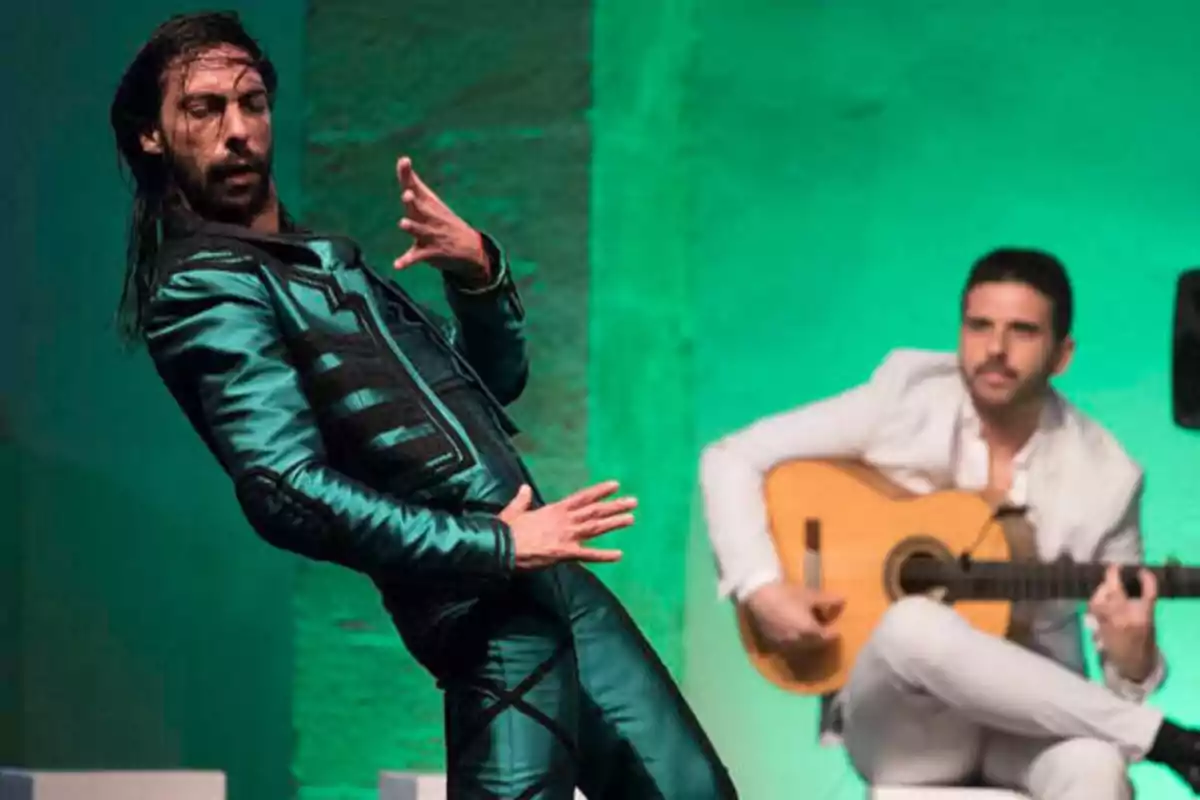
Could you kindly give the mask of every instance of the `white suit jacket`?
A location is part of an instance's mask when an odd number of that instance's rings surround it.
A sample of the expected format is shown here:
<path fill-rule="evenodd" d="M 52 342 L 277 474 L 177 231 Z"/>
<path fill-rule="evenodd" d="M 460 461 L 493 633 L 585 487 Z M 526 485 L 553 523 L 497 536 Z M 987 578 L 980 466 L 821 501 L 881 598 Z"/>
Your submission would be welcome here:
<path fill-rule="evenodd" d="M 887 356 L 867 382 L 831 398 L 761 420 L 706 447 L 701 456 L 700 478 L 708 531 L 718 564 L 720 597 L 744 598 L 781 574 L 769 532 L 762 492 L 765 475 L 778 462 L 800 458 L 859 458 L 911 491 L 923 492 L 952 487 L 954 450 L 961 412 L 969 400 L 954 354 L 898 349 Z M 1110 433 L 1055 393 L 1029 467 L 1026 504 L 1034 511 L 1040 558 L 1049 561 L 1065 555 L 1074 561 L 1141 562 L 1143 551 L 1139 523 L 1143 473 Z M 1057 601 L 1036 604 L 1030 648 L 1081 674 L 1085 673 L 1079 602 Z M 1139 702 L 1162 683 L 1166 671 L 1161 656 L 1152 674 L 1141 685 L 1122 679 L 1108 663 L 1104 664 L 1105 683 L 1118 694 Z"/>

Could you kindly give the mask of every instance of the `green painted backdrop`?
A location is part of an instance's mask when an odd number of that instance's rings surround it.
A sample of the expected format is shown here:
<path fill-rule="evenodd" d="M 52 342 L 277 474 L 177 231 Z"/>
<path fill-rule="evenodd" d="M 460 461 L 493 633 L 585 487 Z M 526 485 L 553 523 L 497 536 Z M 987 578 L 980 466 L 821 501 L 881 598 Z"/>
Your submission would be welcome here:
<path fill-rule="evenodd" d="M 686 688 L 748 799 L 860 797 L 840 752 L 815 747 L 815 704 L 771 690 L 742 662 L 727 606 L 716 602 L 711 561 L 694 506 L 695 458 L 702 444 L 763 414 L 828 394 L 861 379 L 890 346 L 952 346 L 958 286 L 971 259 L 1001 241 L 1046 246 L 1066 258 L 1078 284 L 1080 357 L 1062 387 L 1115 430 L 1150 471 L 1146 524 L 1151 558 L 1200 553 L 1200 513 L 1188 503 L 1197 440 L 1169 427 L 1166 359 L 1174 274 L 1200 260 L 1192 235 L 1200 161 L 1188 123 L 1200 114 L 1190 23 L 1199 13 L 1182 0 L 1154 0 L 1138 5 L 1021 0 L 998 6 L 876 0 L 792 4 L 723 0 L 385 4 L 369 0 L 245 0 L 235 4 L 268 46 L 282 73 L 278 167 L 285 196 L 311 222 L 356 234 L 383 269 L 405 242 L 395 229 L 394 157 L 406 150 L 449 202 L 510 245 L 530 310 L 535 362 L 532 386 L 515 411 L 526 432 L 520 443 L 551 494 L 614 475 L 644 501 L 639 527 L 620 535 L 627 562 L 603 571 Z M 379 768 L 440 769 L 439 702 L 432 683 L 403 652 L 366 581 L 270 551 L 243 525 L 228 487 L 142 358 L 120 355 L 108 329 L 126 210 L 104 117 L 116 75 L 165 8 L 147 1 L 103 9 L 75 0 L 52 0 L 11 10 L 0 37 L 4 115 L 0 162 L 12 190 L 0 195 L 0 239 L 9 245 L 8 292 L 0 293 L 1 385 L 8 421 L 0 435 L 0 761 L 39 766 L 186 766 L 226 768 L 233 798 L 349 800 L 372 797 Z M 1177 671 L 1156 703 L 1200 724 L 1200 700 L 1189 677 L 1191 608 L 1163 609 L 1163 639 Z M 1184 797 L 1159 768 L 1136 770 L 1145 797 Z M 400 279 L 422 297 L 433 297 L 433 276 L 416 270 Z"/>
<path fill-rule="evenodd" d="M 7 6 L 0 36 L 0 239 L 4 249 L 0 320 L 0 406 L 9 418 L 0 425 L 0 717 L 0 763 L 46 768 L 152 768 L 181 766 L 227 770 L 232 800 L 285 798 L 291 795 L 291 560 L 255 539 L 240 518 L 230 487 L 164 390 L 143 353 L 124 354 L 110 324 L 121 282 L 124 227 L 129 204 L 106 116 L 119 74 L 152 29 L 167 13 L 203 7 L 203 3 L 124 0 L 121 4 L 47 0 Z M 262 38 L 285 75 L 301 74 L 305 5 L 297 0 L 244 0 L 236 5 Z M 282 88 L 278 113 L 278 177 L 289 195 L 298 190 L 303 94 L 294 78 Z"/>
<path fill-rule="evenodd" d="M 690 29 L 675 33 L 695 42 L 682 111 L 690 204 L 686 225 L 674 232 L 688 243 L 695 328 L 695 404 L 698 440 L 707 441 L 764 414 L 827 395 L 862 380 L 891 346 L 954 347 L 958 293 L 970 262 L 989 247 L 1008 242 L 1046 247 L 1064 258 L 1077 285 L 1079 353 L 1060 388 L 1111 428 L 1148 470 L 1145 526 L 1150 558 L 1200 558 L 1200 509 L 1194 504 L 1198 440 L 1170 426 L 1168 364 L 1173 286 L 1177 271 L 1200 261 L 1193 217 L 1200 206 L 1200 157 L 1189 129 L 1200 110 L 1193 3 L 1160 0 L 1138 4 L 1021 0 L 1000 4 L 852 0 L 836 3 L 779 4 L 756 0 L 698 1 Z M 776 799 L 786 785 L 815 800 L 863 796 L 840 751 L 815 747 L 816 702 L 787 696 L 753 676 L 739 654 L 729 608 L 714 602 L 711 564 L 698 528 L 689 586 L 685 682 L 747 798 Z M 1153 702 L 1193 723 L 1200 723 L 1200 684 L 1195 679 L 1195 603 L 1163 607 L 1161 639 L 1176 668 L 1168 686 Z M 1134 773 L 1143 796 L 1158 800 L 1187 796 L 1165 771 L 1142 765 Z"/>

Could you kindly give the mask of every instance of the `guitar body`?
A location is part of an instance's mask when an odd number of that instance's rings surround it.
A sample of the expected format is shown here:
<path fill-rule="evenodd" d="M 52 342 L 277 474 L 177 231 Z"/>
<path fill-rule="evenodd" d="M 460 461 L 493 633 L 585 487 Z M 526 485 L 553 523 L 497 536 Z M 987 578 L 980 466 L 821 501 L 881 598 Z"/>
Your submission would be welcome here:
<path fill-rule="evenodd" d="M 790 656 L 773 650 L 758 636 L 749 613 L 739 606 L 737 611 L 740 636 L 751 663 L 766 679 L 782 689 L 803 694 L 824 694 L 842 689 L 858 655 L 889 606 L 907 593 L 900 585 L 900 566 L 907 558 L 926 557 L 953 563 L 961 553 L 970 552 L 975 560 L 1008 561 L 1010 549 L 1001 523 L 993 518 L 994 509 L 979 495 L 951 490 L 919 496 L 903 490 L 872 469 L 854 462 L 794 461 L 779 466 L 766 478 L 765 497 L 771 533 L 787 582 L 822 589 L 846 600 L 835 626 L 841 639 L 821 650 Z M 1012 603 L 1006 600 L 950 601 L 955 610 L 978 629 L 1003 637 L 1010 625 Z"/>

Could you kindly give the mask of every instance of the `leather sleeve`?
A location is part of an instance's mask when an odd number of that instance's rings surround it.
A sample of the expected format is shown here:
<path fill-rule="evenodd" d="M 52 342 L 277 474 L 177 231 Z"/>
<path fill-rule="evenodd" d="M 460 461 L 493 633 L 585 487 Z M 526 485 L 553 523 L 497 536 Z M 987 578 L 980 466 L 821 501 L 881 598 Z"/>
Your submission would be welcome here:
<path fill-rule="evenodd" d="M 443 326 L 443 331 L 465 357 L 499 402 L 506 406 L 519 398 L 527 382 L 529 367 L 524 327 L 525 312 L 513 279 L 507 256 L 493 239 L 484 234 L 484 243 L 492 264 L 493 276 L 488 286 L 480 289 L 465 289 L 448 276 L 444 280 L 447 299 L 456 321 Z"/>
<path fill-rule="evenodd" d="M 423 578 L 475 576 L 502 578 L 514 569 L 511 531 L 491 514 L 454 514 L 410 504 L 382 494 L 327 466 L 323 439 L 296 370 L 290 365 L 261 272 L 252 258 L 209 253 L 176 271 L 156 293 L 148 314 L 147 343 L 151 356 L 169 388 L 235 483 L 237 497 L 252 527 L 269 543 L 309 558 L 337 563 L 365 573 L 409 574 Z"/>

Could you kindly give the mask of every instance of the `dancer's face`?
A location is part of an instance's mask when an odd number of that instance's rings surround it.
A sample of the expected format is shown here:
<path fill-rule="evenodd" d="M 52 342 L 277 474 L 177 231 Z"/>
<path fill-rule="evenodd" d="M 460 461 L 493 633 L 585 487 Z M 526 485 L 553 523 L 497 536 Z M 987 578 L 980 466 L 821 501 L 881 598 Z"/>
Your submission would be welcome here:
<path fill-rule="evenodd" d="M 263 210 L 274 193 L 271 177 L 272 139 L 270 99 L 261 75 L 245 52 L 230 45 L 221 45 L 176 59 L 163 75 L 163 99 L 158 127 L 142 135 L 143 150 L 164 157 L 171 175 L 188 205 L 201 216 L 218 221 L 247 224 Z"/>

